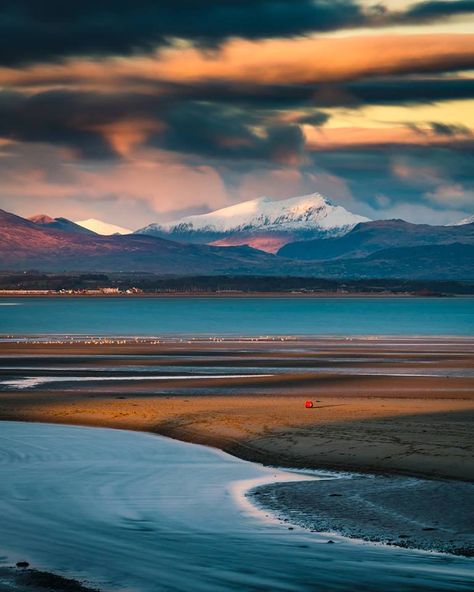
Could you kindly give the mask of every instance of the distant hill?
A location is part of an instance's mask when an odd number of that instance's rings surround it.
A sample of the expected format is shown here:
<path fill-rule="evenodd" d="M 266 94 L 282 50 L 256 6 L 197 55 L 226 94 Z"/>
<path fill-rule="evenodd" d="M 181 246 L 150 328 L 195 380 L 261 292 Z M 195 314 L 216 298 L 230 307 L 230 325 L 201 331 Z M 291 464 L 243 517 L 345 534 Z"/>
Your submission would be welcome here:
<path fill-rule="evenodd" d="M 283 245 L 294 240 L 318 237 L 338 236 L 346 233 L 357 224 L 369 219 L 352 213 L 340 206 L 332 204 L 328 199 L 317 193 L 280 200 L 265 197 L 243 202 L 205 214 L 186 217 L 175 221 L 159 224 L 152 224 L 137 231 L 139 233 L 188 242 L 213 244 L 220 246 L 241 245 L 245 244 L 269 252 L 275 252 Z"/>
<path fill-rule="evenodd" d="M 279 256 L 303 260 L 327 260 L 343 258 L 361 258 L 385 249 L 429 245 L 438 245 L 455 243 L 468 244 L 474 244 L 474 223 L 460 226 L 432 226 L 424 224 L 413 224 L 400 220 L 383 220 L 363 223 L 357 225 L 349 232 L 341 237 L 294 242 L 283 246 L 278 252 Z"/>
<path fill-rule="evenodd" d="M 150 271 L 167 274 L 214 273 L 251 273 L 257 268 L 270 271 L 276 258 L 272 256 L 247 247 L 226 248 L 212 247 L 204 245 L 187 245 L 153 237 L 137 235 L 113 236 L 101 236 L 94 234 L 83 234 L 50 228 L 4 211 L 0 209 L 0 269 L 17 271 L 34 269 L 44 271 Z"/>
<path fill-rule="evenodd" d="M 461 280 L 470 281 L 474 280 L 474 244 L 451 243 L 446 244 L 391 248 L 378 251 L 366 257 L 351 259 L 337 259 L 319 263 L 322 277 L 342 277 L 362 279 L 373 278 L 387 278 L 437 280 Z"/>
<path fill-rule="evenodd" d="M 84 234 L 95 234 L 90 230 L 71 221 L 65 218 L 61 217 L 53 218 L 49 216 L 43 214 L 39 214 L 28 218 L 28 220 L 44 228 L 60 230 L 67 232 L 76 232 Z"/>

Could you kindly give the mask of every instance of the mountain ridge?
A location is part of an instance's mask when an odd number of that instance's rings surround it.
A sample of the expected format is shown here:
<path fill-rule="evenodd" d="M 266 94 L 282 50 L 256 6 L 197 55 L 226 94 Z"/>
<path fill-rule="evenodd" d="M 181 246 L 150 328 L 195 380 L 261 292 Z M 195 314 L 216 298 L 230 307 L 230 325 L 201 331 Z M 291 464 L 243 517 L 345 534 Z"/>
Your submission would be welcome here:
<path fill-rule="evenodd" d="M 62 230 L 68 232 L 74 232 L 86 234 L 95 234 L 94 232 L 64 217 L 59 217 L 53 218 L 45 214 L 38 214 L 28 218 L 28 220 L 42 227 L 52 229 Z"/>
<path fill-rule="evenodd" d="M 298 241 L 284 245 L 278 252 L 279 256 L 302 260 L 311 260 L 316 261 L 366 257 L 376 252 L 389 248 L 413 247 L 427 245 L 459 243 L 466 244 L 474 244 L 474 224 L 458 226 L 433 226 L 425 224 L 414 224 L 398 219 L 372 221 L 356 225 L 352 230 L 340 237 L 302 241 Z"/>
<path fill-rule="evenodd" d="M 155 237 L 139 235 L 122 235 L 104 236 L 96 234 L 84 234 L 44 227 L 29 220 L 0 209 L 0 269 L 19 271 L 35 269 L 45 271 L 151 271 L 157 273 L 176 274 L 229 272 L 236 273 L 249 273 L 258 266 L 267 271 L 271 270 L 275 257 L 248 247 L 222 248 L 203 245 L 188 245 Z"/>
<path fill-rule="evenodd" d="M 137 234 L 147 234 L 189 242 L 203 243 L 221 246 L 233 246 L 245 244 L 270 252 L 276 252 L 282 245 L 300 238 L 310 238 L 343 234 L 351 229 L 358 223 L 368 221 L 368 218 L 354 214 L 342 207 L 334 204 L 318 192 L 306 195 L 279 200 L 264 196 L 215 210 L 206 214 L 195 215 L 160 224 L 154 223 L 136 231 Z"/>
<path fill-rule="evenodd" d="M 80 272 L 148 273 L 177 277 L 197 275 L 252 275 L 279 276 L 285 285 L 284 277 L 299 276 L 326 278 L 390 278 L 474 280 L 474 224 L 454 227 L 437 227 L 411 224 L 400 220 L 367 222 L 359 224 L 349 233 L 340 237 L 293 243 L 303 249 L 306 257 L 288 258 L 259 251 L 248 246 L 222 247 L 198 244 L 185 244 L 157 237 L 137 234 L 105 236 L 94 234 L 84 234 L 49 228 L 7 212 L 0 210 L 0 270 L 17 272 L 31 271 L 71 273 Z M 313 259 L 316 247 L 320 260 Z M 327 249 L 322 260 L 321 247 Z"/>

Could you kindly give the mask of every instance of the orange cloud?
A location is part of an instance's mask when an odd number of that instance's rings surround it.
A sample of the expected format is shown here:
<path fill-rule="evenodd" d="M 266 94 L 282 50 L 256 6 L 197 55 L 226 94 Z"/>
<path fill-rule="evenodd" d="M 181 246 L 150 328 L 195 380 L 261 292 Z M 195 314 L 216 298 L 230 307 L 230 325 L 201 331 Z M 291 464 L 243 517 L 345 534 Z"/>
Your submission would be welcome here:
<path fill-rule="evenodd" d="M 169 49 L 158 52 L 153 56 L 137 56 L 129 58 L 111 58 L 100 60 L 71 59 L 59 64 L 43 64 L 21 68 L 0 68 L 0 85 L 29 88 L 35 90 L 55 87 L 108 89 L 117 87 L 127 80 L 127 90 L 146 90 L 147 86 L 159 82 L 195 83 L 207 81 L 225 81 L 260 84 L 332 82 L 372 76 L 457 70 L 474 66 L 474 34 L 420 34 L 416 35 L 395 35 L 336 38 L 308 38 L 256 41 L 232 40 L 213 53 L 193 48 Z"/>
<path fill-rule="evenodd" d="M 402 36 L 393 35 L 380 37 L 327 38 L 288 40 L 271 40 L 259 42 L 251 42 L 238 40 L 230 42 L 216 55 L 208 56 L 197 50 L 190 49 L 177 53 L 170 52 L 156 65 L 156 71 L 162 79 L 195 82 L 201 79 L 210 80 L 228 79 L 243 82 L 278 83 L 331 82 L 361 77 L 385 74 L 398 74 L 408 72 L 428 72 L 446 69 L 466 67 L 473 64 L 474 35 L 424 35 Z"/>
<path fill-rule="evenodd" d="M 134 149 L 139 146 L 152 133 L 160 131 L 163 127 L 161 123 L 157 121 L 130 119 L 128 120 L 121 120 L 111 123 L 93 126 L 85 129 L 101 133 L 114 151 L 123 157 L 127 157 L 132 155 Z"/>
<path fill-rule="evenodd" d="M 314 151 L 337 149 L 347 147 L 355 147 L 374 146 L 388 144 L 415 145 L 419 146 L 448 145 L 459 141 L 460 137 L 445 137 L 433 134 L 421 134 L 412 129 L 405 127 L 370 128 L 360 127 L 348 127 L 326 128 L 321 129 L 309 127 L 305 129 L 306 145 L 307 149 Z"/>

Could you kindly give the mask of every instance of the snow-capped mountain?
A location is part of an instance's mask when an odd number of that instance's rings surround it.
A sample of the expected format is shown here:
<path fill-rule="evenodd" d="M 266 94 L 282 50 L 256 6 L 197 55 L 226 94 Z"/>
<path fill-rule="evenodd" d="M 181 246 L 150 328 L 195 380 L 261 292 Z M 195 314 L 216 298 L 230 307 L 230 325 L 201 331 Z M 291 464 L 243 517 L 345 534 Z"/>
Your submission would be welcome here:
<path fill-rule="evenodd" d="M 460 226 L 474 223 L 474 214 L 472 215 L 467 217 L 461 220 L 454 224 L 456 226 Z"/>
<path fill-rule="evenodd" d="M 96 219 L 91 218 L 85 220 L 75 221 L 75 225 L 76 224 L 94 232 L 100 235 L 129 234 L 130 234 L 134 231 L 117 225 L 112 224 Z"/>
<path fill-rule="evenodd" d="M 243 202 L 205 214 L 185 217 L 181 219 L 161 224 L 152 224 L 136 232 L 143 234 L 149 234 L 189 242 L 206 243 L 223 246 L 246 244 L 270 252 L 275 252 L 283 245 L 294 240 L 327 236 L 338 236 L 351 230 L 357 223 L 370 221 L 369 219 L 352 213 L 341 206 L 335 205 L 318 193 L 281 200 L 263 197 Z"/>

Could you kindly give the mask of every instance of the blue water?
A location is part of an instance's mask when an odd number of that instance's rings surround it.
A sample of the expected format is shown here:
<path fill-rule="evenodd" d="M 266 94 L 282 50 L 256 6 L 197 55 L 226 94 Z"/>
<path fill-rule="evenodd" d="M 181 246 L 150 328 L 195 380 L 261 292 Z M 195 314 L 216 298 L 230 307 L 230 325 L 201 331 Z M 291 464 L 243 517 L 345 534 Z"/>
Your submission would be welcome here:
<path fill-rule="evenodd" d="M 243 298 L 228 297 L 210 298 L 175 297 L 171 298 L 94 297 L 39 297 L 35 298 L 0 298 L 0 335 L 46 334 L 147 335 L 291 335 L 448 335 L 467 336 L 474 335 L 474 298 L 298 298 L 294 297 L 262 298 L 255 297 Z"/>
<path fill-rule="evenodd" d="M 3 555 L 7 555 L 10 563 L 24 559 L 33 566 L 85 580 L 103 590 L 147 592 L 356 592 L 449 592 L 474 590 L 473 559 L 352 542 L 332 536 L 337 544 L 327 545 L 328 537 L 265 518 L 243 495 L 247 489 L 266 482 L 299 480 L 299 475 L 243 461 L 212 449 L 146 434 L 106 429 L 10 422 L 2 422 L 0 428 L 0 537 Z"/>

